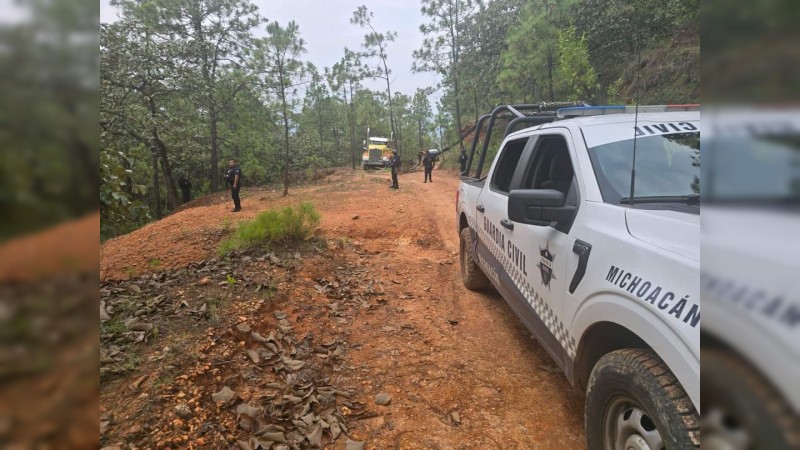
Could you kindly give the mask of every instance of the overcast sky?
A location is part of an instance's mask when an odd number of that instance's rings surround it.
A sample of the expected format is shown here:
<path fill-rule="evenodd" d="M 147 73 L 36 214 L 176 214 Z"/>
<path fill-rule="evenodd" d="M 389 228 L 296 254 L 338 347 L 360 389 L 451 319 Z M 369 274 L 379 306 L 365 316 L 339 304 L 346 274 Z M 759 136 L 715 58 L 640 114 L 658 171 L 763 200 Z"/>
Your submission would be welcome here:
<path fill-rule="evenodd" d="M 301 35 L 306 42 L 305 60 L 313 62 L 321 71 L 324 67 L 330 67 L 341 59 L 345 47 L 355 50 L 360 50 L 365 31 L 358 26 L 350 24 L 349 20 L 354 10 L 364 3 L 374 14 L 374 25 L 379 32 L 386 30 L 396 31 L 398 36 L 395 42 L 390 44 L 387 51 L 389 68 L 392 72 L 392 91 L 412 96 L 417 88 L 424 88 L 437 84 L 437 77 L 430 73 L 411 73 L 413 59 L 412 52 L 420 47 L 423 39 L 418 27 L 425 21 L 420 12 L 420 3 L 416 0 L 252 0 L 259 8 L 261 16 L 285 26 L 291 19 L 298 23 Z M 102 22 L 115 21 L 117 14 L 116 9 L 109 5 L 109 0 L 100 0 Z M 372 90 L 385 90 L 385 83 L 382 79 L 363 83 Z M 440 94 L 436 93 L 430 99 L 434 106 Z M 263 27 L 255 33 L 264 36 Z"/>
<path fill-rule="evenodd" d="M 16 5 L 13 0 L 0 0 L 0 24 L 16 23 L 30 16 L 25 11 Z"/>

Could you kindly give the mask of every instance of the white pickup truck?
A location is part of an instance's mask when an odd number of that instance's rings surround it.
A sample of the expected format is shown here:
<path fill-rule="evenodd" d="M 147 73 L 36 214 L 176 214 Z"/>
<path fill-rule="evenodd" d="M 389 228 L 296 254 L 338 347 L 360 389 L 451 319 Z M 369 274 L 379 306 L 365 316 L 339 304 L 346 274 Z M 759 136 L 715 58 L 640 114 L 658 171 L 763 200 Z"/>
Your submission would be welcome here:
<path fill-rule="evenodd" d="M 637 115 L 628 107 L 571 107 L 548 111 L 534 105 L 502 106 L 480 120 L 456 201 L 462 280 L 468 289 L 482 289 L 492 284 L 565 373 L 571 383 L 586 390 L 585 421 L 587 444 L 590 450 L 690 449 L 699 447 L 700 359 L 700 152 L 699 112 L 695 106 L 640 107 Z M 480 176 L 495 120 L 504 115 L 512 120 L 486 177 Z M 476 145 L 488 119 L 482 152 L 476 155 Z M 537 125 L 520 131 L 509 132 L 518 123 Z"/>

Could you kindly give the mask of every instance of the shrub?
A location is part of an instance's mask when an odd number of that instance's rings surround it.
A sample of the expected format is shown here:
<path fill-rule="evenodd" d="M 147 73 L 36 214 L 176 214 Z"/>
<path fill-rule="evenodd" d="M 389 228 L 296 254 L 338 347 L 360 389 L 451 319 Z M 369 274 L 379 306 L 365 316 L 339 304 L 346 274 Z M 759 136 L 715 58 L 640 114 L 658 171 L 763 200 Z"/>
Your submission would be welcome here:
<path fill-rule="evenodd" d="M 313 234 L 319 224 L 320 216 L 311 203 L 305 202 L 295 207 L 286 207 L 280 210 L 271 210 L 263 212 L 250 221 L 240 223 L 232 235 L 221 242 L 218 253 L 225 255 L 235 250 L 254 248 L 260 246 L 267 247 L 272 243 L 306 240 Z"/>

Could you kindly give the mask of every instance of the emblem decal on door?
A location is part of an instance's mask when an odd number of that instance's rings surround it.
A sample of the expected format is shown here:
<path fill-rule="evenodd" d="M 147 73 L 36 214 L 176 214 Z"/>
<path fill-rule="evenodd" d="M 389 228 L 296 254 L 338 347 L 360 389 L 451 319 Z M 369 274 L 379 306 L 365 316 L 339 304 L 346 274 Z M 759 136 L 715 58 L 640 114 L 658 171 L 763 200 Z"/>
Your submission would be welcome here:
<path fill-rule="evenodd" d="M 538 265 L 541 275 L 543 285 L 549 287 L 550 281 L 553 279 L 557 279 L 552 272 L 552 264 L 555 257 L 556 256 L 549 251 L 549 243 L 544 249 L 540 248 L 540 261 Z"/>

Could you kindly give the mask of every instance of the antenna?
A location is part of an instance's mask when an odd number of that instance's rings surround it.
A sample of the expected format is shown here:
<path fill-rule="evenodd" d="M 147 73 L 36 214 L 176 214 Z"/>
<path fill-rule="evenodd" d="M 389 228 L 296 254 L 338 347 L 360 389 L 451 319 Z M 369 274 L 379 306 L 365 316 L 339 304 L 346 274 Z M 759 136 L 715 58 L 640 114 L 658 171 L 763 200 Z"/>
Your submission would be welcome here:
<path fill-rule="evenodd" d="M 635 115 L 632 164 L 629 200 L 630 205 L 633 205 L 635 200 L 635 172 L 637 135 L 636 130 L 638 126 L 638 114 L 639 108 L 640 86 L 641 55 L 639 41 L 638 18 L 638 2 L 634 0 L 634 28 L 636 48 L 637 58 L 636 76 L 635 85 Z"/>

